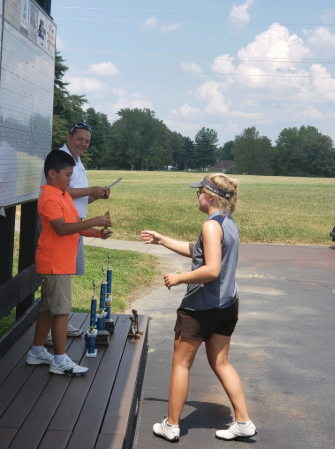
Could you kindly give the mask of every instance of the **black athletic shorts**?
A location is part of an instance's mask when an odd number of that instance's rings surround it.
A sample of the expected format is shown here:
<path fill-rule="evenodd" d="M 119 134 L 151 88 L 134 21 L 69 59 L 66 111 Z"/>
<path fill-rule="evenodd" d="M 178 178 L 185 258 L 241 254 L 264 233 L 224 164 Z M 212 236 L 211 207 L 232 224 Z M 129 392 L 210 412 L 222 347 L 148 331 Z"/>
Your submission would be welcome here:
<path fill-rule="evenodd" d="M 211 336 L 215 333 L 227 336 L 231 336 L 234 330 L 238 320 L 238 313 L 239 301 L 237 295 L 235 302 L 230 306 L 224 309 L 216 308 L 200 311 L 196 311 L 180 308 L 177 311 L 177 317 L 176 324 L 174 329 L 176 336 L 180 335 L 185 338 L 206 342 L 210 340 Z"/>

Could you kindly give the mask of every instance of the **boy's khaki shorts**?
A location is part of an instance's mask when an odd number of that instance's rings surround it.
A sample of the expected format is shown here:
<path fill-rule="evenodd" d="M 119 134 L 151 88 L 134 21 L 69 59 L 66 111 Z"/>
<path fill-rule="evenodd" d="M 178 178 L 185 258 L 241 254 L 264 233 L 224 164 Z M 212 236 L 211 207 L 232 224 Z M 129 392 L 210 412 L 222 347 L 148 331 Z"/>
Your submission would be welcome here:
<path fill-rule="evenodd" d="M 71 311 L 71 275 L 66 274 L 54 275 L 47 275 L 43 274 L 45 275 L 41 275 L 43 279 L 42 290 L 42 309 L 49 311 L 51 315 L 58 315 L 69 314 Z"/>

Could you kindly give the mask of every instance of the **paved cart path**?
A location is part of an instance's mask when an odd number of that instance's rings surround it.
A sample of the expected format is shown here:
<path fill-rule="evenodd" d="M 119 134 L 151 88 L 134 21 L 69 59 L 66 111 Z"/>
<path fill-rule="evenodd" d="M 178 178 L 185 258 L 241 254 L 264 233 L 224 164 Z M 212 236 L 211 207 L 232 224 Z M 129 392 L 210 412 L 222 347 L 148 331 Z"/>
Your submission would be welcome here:
<path fill-rule="evenodd" d="M 226 442 L 215 439 L 215 429 L 227 427 L 232 419 L 231 408 L 226 396 L 207 364 L 204 348 L 201 347 L 191 372 L 190 391 L 180 424 L 181 430 L 181 439 L 174 447 L 186 449 L 213 449 L 227 447 L 242 448 L 248 442 L 261 449 L 318 449 L 334 447 L 335 429 L 333 421 L 334 411 L 335 333 L 334 328 L 335 306 L 335 250 L 325 247 L 258 245 L 240 245 L 239 262 L 237 276 L 240 292 L 240 318 L 231 344 L 230 359 L 242 378 L 251 417 L 257 425 L 258 435 L 252 439 L 239 442 Z M 152 435 L 152 425 L 166 417 L 169 378 L 171 369 L 173 334 L 176 310 L 185 290 L 185 286 L 178 286 L 170 291 L 163 287 L 156 289 L 149 295 L 137 300 L 133 305 L 140 313 L 149 315 L 149 351 L 133 449 L 155 449 L 166 448 L 171 444 Z M 165 256 L 171 266 L 189 269 L 189 261 L 180 256 Z"/>

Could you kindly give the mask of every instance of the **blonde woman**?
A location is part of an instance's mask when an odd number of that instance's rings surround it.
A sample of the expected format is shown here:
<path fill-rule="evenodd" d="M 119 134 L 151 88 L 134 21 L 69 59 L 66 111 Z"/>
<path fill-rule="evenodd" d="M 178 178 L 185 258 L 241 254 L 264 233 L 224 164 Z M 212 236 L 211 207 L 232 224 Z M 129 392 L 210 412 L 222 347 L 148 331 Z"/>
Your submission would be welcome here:
<path fill-rule="evenodd" d="M 162 423 L 156 423 L 153 428 L 154 434 L 168 441 L 175 442 L 179 440 L 180 431 L 179 422 L 183 407 L 187 398 L 189 385 L 189 374 L 198 349 L 205 341 L 208 363 L 220 381 L 230 400 L 236 417 L 229 429 L 216 431 L 216 437 L 225 440 L 253 437 L 257 432 L 255 426 L 249 417 L 242 385 L 238 374 L 228 360 L 229 344 L 238 319 L 238 289 L 235 279 L 235 275 L 238 256 L 239 235 L 237 226 L 231 215 L 234 211 L 237 199 L 237 182 L 222 174 L 213 174 L 203 178 L 200 182 L 189 184 L 193 188 L 198 188 L 199 210 L 208 215 L 196 243 L 180 242 L 150 230 L 142 231 L 141 236 L 145 243 L 162 245 L 179 254 L 192 258 L 192 272 L 178 274 L 172 273 L 164 276 L 165 284 L 167 288 L 182 284 L 187 284 L 187 291 L 177 312 L 172 372 L 170 381 L 168 415 Z"/>

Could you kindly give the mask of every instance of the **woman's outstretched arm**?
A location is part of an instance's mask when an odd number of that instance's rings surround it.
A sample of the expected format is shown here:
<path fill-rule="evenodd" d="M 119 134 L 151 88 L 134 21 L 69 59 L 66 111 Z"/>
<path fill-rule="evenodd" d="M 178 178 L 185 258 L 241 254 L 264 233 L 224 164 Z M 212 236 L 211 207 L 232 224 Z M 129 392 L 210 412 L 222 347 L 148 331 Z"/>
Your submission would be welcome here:
<path fill-rule="evenodd" d="M 147 230 L 141 231 L 141 239 L 147 244 L 152 244 L 161 245 L 177 253 L 186 257 L 192 257 L 192 254 L 194 243 L 185 242 L 181 242 L 170 238 L 158 233 L 155 231 Z"/>

